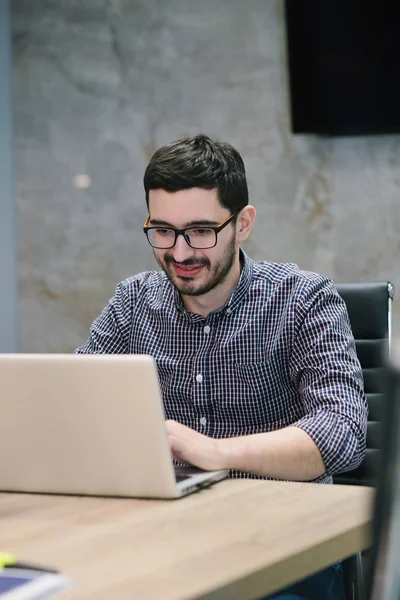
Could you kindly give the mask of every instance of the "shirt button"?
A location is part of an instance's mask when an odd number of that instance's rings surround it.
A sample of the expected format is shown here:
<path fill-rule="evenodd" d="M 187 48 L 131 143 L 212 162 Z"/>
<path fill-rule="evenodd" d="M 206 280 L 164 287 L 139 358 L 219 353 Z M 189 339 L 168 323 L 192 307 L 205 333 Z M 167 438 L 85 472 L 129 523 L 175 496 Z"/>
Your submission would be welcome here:
<path fill-rule="evenodd" d="M 200 383 L 202 383 L 203 379 L 203 378 L 202 374 L 198 374 L 196 377 L 196 380 Z"/>
<path fill-rule="evenodd" d="M 200 420 L 200 424 L 203 426 L 205 426 L 207 422 L 206 418 L 204 417 L 203 416 Z"/>
<path fill-rule="evenodd" d="M 204 333 L 209 334 L 210 332 L 210 328 L 208 325 L 204 327 Z"/>
<path fill-rule="evenodd" d="M 226 314 L 229 315 L 231 313 L 231 309 L 228 308 L 226 311 Z"/>

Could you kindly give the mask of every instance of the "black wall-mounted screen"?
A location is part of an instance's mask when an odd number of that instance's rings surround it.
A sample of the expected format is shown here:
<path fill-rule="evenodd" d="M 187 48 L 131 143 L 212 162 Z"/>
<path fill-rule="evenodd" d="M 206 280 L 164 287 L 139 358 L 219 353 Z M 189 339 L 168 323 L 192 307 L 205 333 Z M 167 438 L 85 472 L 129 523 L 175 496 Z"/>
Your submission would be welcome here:
<path fill-rule="evenodd" d="M 288 49 L 289 77 L 292 129 L 294 133 L 316 133 L 328 135 L 347 135 L 400 133 L 400 0 L 285 0 L 285 9 Z"/>

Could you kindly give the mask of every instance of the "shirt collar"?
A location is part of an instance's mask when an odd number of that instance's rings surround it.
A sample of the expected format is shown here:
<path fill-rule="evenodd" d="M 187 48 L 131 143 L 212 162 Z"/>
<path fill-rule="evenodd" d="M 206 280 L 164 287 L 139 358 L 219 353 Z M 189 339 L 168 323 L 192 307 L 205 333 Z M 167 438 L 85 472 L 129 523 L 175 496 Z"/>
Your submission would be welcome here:
<path fill-rule="evenodd" d="M 240 278 L 230 297 L 224 305 L 208 315 L 217 315 L 219 316 L 224 314 L 229 315 L 238 307 L 246 295 L 250 287 L 253 276 L 253 267 L 254 261 L 240 248 L 240 260 L 242 267 Z M 204 317 L 189 312 L 185 307 L 178 290 L 174 287 L 174 299 L 176 308 L 187 316 L 191 320 L 204 320 Z"/>

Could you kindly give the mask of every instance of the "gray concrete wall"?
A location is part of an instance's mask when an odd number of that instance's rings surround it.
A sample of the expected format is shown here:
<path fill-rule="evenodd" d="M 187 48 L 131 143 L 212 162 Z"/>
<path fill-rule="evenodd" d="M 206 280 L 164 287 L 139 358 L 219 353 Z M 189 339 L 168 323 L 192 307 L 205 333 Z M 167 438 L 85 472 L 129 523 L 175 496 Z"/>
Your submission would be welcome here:
<path fill-rule="evenodd" d="M 400 285 L 400 136 L 329 139 L 291 135 L 289 126 L 288 91 L 282 0 L 132 0 L 107 2 L 68 0 L 13 0 L 16 185 L 19 220 L 19 269 L 20 273 L 22 344 L 25 351 L 70 351 L 86 338 L 89 325 L 113 293 L 116 282 L 138 271 L 154 267 L 153 257 L 141 230 L 146 214 L 141 176 L 154 149 L 178 137 L 201 131 L 228 141 L 242 152 L 247 168 L 251 198 L 259 213 L 254 233 L 246 248 L 253 258 L 297 262 L 302 268 L 319 271 L 338 281 L 389 279 Z M 75 178 L 82 173 L 90 178 L 90 187 L 76 187 L 89 181 Z"/>
<path fill-rule="evenodd" d="M 11 40 L 9 0 L 0 0 L 0 352 L 15 352 L 18 348 L 17 313 L 17 294 L 15 209 L 13 190 L 13 163 L 12 101 L 11 52 Z"/>

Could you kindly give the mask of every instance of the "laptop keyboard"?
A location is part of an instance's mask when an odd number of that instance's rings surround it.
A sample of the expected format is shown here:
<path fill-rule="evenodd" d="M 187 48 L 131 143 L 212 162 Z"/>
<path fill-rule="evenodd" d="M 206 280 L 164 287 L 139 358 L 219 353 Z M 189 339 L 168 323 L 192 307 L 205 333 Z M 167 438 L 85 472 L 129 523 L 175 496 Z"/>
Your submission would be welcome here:
<path fill-rule="evenodd" d="M 177 473 L 176 477 L 176 481 L 177 483 L 185 480 L 189 478 L 191 476 L 189 475 L 178 475 Z"/>
<path fill-rule="evenodd" d="M 176 466 L 174 467 L 176 480 L 177 483 L 185 480 L 188 479 L 194 475 L 198 474 L 203 472 L 201 470 L 194 467 L 186 467 Z"/>

